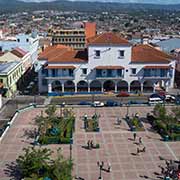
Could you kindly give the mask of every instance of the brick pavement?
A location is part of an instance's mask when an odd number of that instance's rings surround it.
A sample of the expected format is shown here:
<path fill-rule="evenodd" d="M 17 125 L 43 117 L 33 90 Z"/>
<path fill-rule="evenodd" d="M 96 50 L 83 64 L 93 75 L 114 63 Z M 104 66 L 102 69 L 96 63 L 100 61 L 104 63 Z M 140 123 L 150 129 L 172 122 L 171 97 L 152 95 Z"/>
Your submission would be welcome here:
<path fill-rule="evenodd" d="M 168 143 L 161 141 L 159 135 L 150 130 L 150 125 L 145 120 L 143 123 L 146 129 L 146 132 L 138 132 L 137 134 L 142 137 L 143 143 L 146 147 L 147 151 L 137 156 L 133 155 L 137 149 L 137 145 L 131 140 L 133 135 L 129 130 L 129 128 L 125 121 L 122 118 L 122 123 L 120 127 L 115 124 L 117 116 L 124 117 L 128 109 L 124 107 L 106 108 L 102 108 L 79 108 L 74 108 L 76 115 L 76 120 L 73 149 L 73 157 L 74 167 L 73 174 L 81 177 L 87 180 L 98 180 L 99 171 L 97 165 L 97 161 L 104 161 L 106 167 L 109 162 L 112 167 L 112 172 L 108 173 L 103 171 L 102 174 L 104 180 L 135 180 L 146 179 L 143 177 L 148 175 L 149 179 L 157 179 L 154 172 L 160 172 L 159 165 L 164 165 L 164 161 L 160 160 L 159 156 L 169 159 L 175 159 L 180 157 L 180 142 L 168 142 Z M 33 109 L 28 111 L 20 113 L 0 145 L 0 180 L 8 180 L 10 179 L 9 175 L 5 174 L 6 165 L 15 160 L 22 152 L 23 147 L 29 146 L 33 139 L 23 135 L 28 130 L 30 131 L 34 129 L 33 118 L 40 113 L 42 109 Z M 90 117 L 96 112 L 101 115 L 100 120 L 100 127 L 101 131 L 98 133 L 86 133 L 83 128 L 82 116 L 86 113 Z M 151 107 L 142 108 L 130 108 L 129 110 L 130 114 L 134 114 L 138 111 L 141 117 L 145 116 L 146 113 L 152 111 Z M 87 150 L 81 147 L 86 144 L 89 139 L 93 140 L 96 143 L 100 143 L 100 149 Z M 60 147 L 61 147 L 65 157 L 69 157 L 69 145 L 48 145 L 53 151 Z"/>

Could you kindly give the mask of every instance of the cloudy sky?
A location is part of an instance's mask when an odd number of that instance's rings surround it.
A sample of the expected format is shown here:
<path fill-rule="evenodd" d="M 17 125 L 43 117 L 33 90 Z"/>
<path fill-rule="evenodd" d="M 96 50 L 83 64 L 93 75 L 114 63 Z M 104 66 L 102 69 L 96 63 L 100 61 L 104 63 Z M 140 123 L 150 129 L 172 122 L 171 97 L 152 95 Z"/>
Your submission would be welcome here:
<path fill-rule="evenodd" d="M 179 3 L 180 5 L 180 0 L 78 0 L 81 1 L 92 1 L 107 2 L 119 2 L 123 3 L 121 2 L 132 3 L 148 3 L 163 4 L 177 4 Z M 50 1 L 48 2 L 53 1 L 55 0 L 53 0 L 23 0 L 21 1 L 32 2 L 45 2 Z M 77 1 L 75 0 L 70 0 L 73 1 Z"/>

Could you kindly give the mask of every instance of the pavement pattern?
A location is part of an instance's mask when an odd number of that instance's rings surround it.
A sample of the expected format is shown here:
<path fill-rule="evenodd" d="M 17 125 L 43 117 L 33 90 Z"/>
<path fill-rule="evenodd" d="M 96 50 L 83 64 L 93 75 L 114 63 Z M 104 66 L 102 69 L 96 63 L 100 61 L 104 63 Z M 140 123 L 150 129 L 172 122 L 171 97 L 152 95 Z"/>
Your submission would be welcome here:
<path fill-rule="evenodd" d="M 102 176 L 104 180 L 139 180 L 147 179 L 154 180 L 158 179 L 156 174 L 161 172 L 159 165 L 164 166 L 165 162 L 159 159 L 160 156 L 166 159 L 178 160 L 180 157 L 180 142 L 162 142 L 160 136 L 152 130 L 150 124 L 145 119 L 146 113 L 151 112 L 153 107 L 133 107 L 129 108 L 129 114 L 131 115 L 138 112 L 142 119 L 145 131 L 137 133 L 137 141 L 133 141 L 133 133 L 129 129 L 128 125 L 123 119 L 127 112 L 127 107 L 104 107 L 102 108 L 74 108 L 76 116 L 76 120 L 72 155 L 74 164 L 73 175 L 83 178 L 86 180 L 97 180 L 99 176 L 99 169 L 97 165 L 97 161 L 104 161 L 104 168 L 107 168 L 107 164 L 111 163 L 111 172 L 102 171 Z M 22 154 L 22 149 L 30 145 L 33 141 L 32 132 L 36 127 L 33 122 L 33 119 L 45 109 L 33 109 L 20 113 L 4 138 L 0 145 L 0 180 L 7 180 L 12 179 L 12 164 L 19 155 Z M 99 124 L 100 122 L 100 132 L 87 133 L 83 128 L 83 123 L 82 118 L 86 113 L 90 118 L 95 112 L 100 115 Z M 62 148 L 62 153 L 68 159 L 70 155 L 69 145 L 49 145 L 44 147 L 50 148 L 54 151 L 60 147 Z M 87 145 L 87 140 L 93 140 L 94 144 L 99 143 L 100 145 L 100 149 L 96 149 L 88 150 L 82 147 Z M 137 151 L 137 147 L 142 148 L 146 146 L 146 152 L 135 155 Z M 116 124 L 117 117 L 121 118 L 122 122 L 120 126 Z M 138 137 L 142 137 L 143 145 L 138 145 Z"/>

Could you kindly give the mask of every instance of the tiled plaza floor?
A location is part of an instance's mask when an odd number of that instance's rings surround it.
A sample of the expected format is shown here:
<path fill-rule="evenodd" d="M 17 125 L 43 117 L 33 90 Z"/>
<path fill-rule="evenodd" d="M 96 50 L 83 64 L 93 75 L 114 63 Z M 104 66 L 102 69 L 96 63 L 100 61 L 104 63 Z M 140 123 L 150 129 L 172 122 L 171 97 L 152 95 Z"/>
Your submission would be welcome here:
<path fill-rule="evenodd" d="M 74 135 L 73 154 L 74 169 L 73 174 L 85 179 L 86 180 L 98 180 L 99 170 L 97 165 L 97 161 L 103 161 L 105 169 L 107 167 L 107 163 L 111 163 L 112 170 L 110 173 L 103 171 L 102 174 L 104 180 L 141 180 L 145 179 L 145 176 L 152 180 L 156 180 L 155 172 L 160 173 L 159 165 L 164 165 L 164 161 L 160 160 L 159 155 L 167 159 L 178 159 L 180 156 L 180 142 L 168 142 L 168 143 L 161 141 L 161 137 L 157 134 L 151 131 L 149 123 L 145 121 L 143 123 L 147 131 L 137 133 L 138 137 L 142 137 L 143 144 L 146 148 L 146 152 L 142 153 L 138 156 L 133 154 L 137 151 L 138 146 L 133 140 L 132 142 L 133 135 L 129 130 L 129 128 L 123 118 L 127 112 L 127 108 L 123 107 L 107 108 L 74 108 L 76 115 L 76 130 Z M 15 121 L 4 138 L 0 145 L 0 180 L 9 180 L 10 178 L 7 172 L 7 165 L 14 161 L 22 152 L 23 147 L 28 147 L 33 140 L 24 133 L 29 134 L 35 128 L 33 121 L 36 115 L 40 114 L 42 109 L 32 109 L 34 110 L 27 111 L 20 114 Z M 82 116 L 86 114 L 91 117 L 95 112 L 100 115 L 100 133 L 86 133 L 83 128 Z M 145 117 L 146 113 L 151 111 L 152 107 L 132 108 L 128 109 L 130 114 L 139 113 L 140 117 Z M 48 145 L 54 152 L 57 148 L 61 147 L 65 157 L 69 157 L 70 154 L 69 149 L 69 145 Z M 94 143 L 100 143 L 100 149 L 87 150 L 81 147 L 87 144 L 87 140 L 93 140 Z M 120 126 L 116 125 L 116 121 L 117 117 L 122 118 L 122 123 Z M 143 146 L 139 147 L 143 149 Z"/>

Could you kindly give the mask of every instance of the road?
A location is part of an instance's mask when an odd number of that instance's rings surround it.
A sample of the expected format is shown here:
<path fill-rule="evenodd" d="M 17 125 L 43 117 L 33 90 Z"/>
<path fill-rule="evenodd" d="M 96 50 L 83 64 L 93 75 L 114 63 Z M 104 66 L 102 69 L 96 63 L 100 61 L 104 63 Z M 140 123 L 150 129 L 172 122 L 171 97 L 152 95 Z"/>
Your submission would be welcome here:
<path fill-rule="evenodd" d="M 78 104 L 83 101 L 90 102 L 99 101 L 106 102 L 107 100 L 111 100 L 123 103 L 128 103 L 128 101 L 134 101 L 143 102 L 147 102 L 147 99 L 149 99 L 145 96 L 138 96 L 124 97 L 120 97 L 105 95 L 93 95 L 91 96 L 69 96 L 57 97 L 53 97 L 51 100 L 51 104 L 62 104 L 64 102 L 67 104 L 71 104 L 73 105 Z"/>

